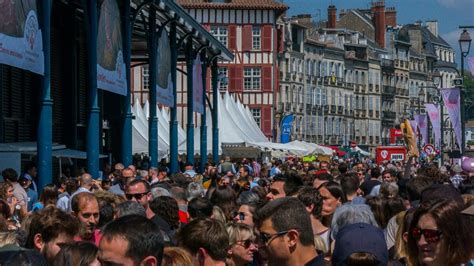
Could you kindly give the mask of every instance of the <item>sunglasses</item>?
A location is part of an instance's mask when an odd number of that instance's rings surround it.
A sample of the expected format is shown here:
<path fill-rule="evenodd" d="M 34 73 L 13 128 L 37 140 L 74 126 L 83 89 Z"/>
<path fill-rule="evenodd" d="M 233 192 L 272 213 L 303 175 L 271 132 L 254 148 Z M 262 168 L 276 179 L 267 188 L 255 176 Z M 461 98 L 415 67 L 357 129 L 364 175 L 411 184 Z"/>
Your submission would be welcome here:
<path fill-rule="evenodd" d="M 253 243 L 254 245 L 254 241 L 250 239 L 245 239 L 247 240 L 236 241 L 236 245 L 240 245 L 246 249 L 249 249 L 250 248 Z"/>
<path fill-rule="evenodd" d="M 288 233 L 289 231 L 287 230 L 285 231 L 281 231 L 274 234 L 271 234 L 261 233 L 260 236 L 261 239 L 264 244 L 268 245 L 269 242 L 273 239 L 277 237 L 282 236 Z"/>
<path fill-rule="evenodd" d="M 435 243 L 439 241 L 441 241 L 440 240 L 442 233 L 441 231 L 430 229 L 424 229 L 416 228 L 416 227 L 412 229 L 411 233 L 414 238 L 414 239 L 419 240 L 423 234 L 424 237 L 426 242 L 431 243 Z"/>
<path fill-rule="evenodd" d="M 133 194 L 125 194 L 127 200 L 132 200 L 134 198 L 137 200 L 141 200 L 143 197 L 149 193 L 147 190 L 146 192 Z"/>

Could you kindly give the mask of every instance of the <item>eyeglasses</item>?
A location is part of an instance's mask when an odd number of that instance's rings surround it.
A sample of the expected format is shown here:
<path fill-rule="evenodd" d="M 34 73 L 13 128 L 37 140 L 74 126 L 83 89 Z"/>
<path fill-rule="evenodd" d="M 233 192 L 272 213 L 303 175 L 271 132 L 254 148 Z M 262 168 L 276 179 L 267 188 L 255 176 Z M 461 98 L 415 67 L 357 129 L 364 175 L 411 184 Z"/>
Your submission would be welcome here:
<path fill-rule="evenodd" d="M 133 194 L 125 194 L 127 200 L 132 200 L 132 198 L 135 198 L 137 200 L 141 200 L 143 197 L 144 196 L 148 194 L 149 193 L 147 190 L 146 192 Z"/>
<path fill-rule="evenodd" d="M 287 230 L 285 231 L 281 231 L 274 234 L 271 234 L 261 233 L 260 236 L 261 239 L 265 245 L 269 245 L 267 244 L 273 239 L 277 237 L 282 236 L 288 233 L 289 231 Z"/>
<path fill-rule="evenodd" d="M 246 249 L 249 249 L 252 244 L 254 244 L 254 241 L 250 239 L 248 239 L 244 240 L 236 241 L 236 245 L 240 245 Z"/>
<path fill-rule="evenodd" d="M 416 228 L 416 227 L 412 229 L 411 233 L 413 237 L 417 240 L 419 240 L 423 234 L 424 237 L 426 242 L 431 243 L 435 243 L 439 241 L 441 241 L 440 240 L 442 233 L 441 231 L 432 229 L 424 229 Z"/>

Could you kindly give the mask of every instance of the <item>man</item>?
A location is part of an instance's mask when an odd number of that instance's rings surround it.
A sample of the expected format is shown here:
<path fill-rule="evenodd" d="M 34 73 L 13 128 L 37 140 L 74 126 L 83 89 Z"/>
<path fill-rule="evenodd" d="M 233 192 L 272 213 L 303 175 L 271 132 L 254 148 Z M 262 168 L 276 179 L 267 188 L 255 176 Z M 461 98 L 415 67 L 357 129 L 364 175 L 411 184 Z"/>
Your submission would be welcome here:
<path fill-rule="evenodd" d="M 313 187 L 303 187 L 299 192 L 297 198 L 304 204 L 309 215 L 310 215 L 311 223 L 314 235 L 321 237 L 325 244 L 327 249 L 325 250 L 329 250 L 330 246 L 330 239 L 329 228 L 322 224 L 322 215 L 321 210 L 322 212 L 323 199 L 317 189 Z"/>
<path fill-rule="evenodd" d="M 150 207 L 150 202 L 152 198 L 150 190 L 150 185 L 146 181 L 142 180 L 133 180 L 127 185 L 125 195 L 128 201 L 135 201 L 139 203 L 146 211 L 146 217 L 151 220 L 161 228 L 165 233 L 170 234 L 171 230 L 170 225 L 163 219 L 155 214 Z"/>
<path fill-rule="evenodd" d="M 307 266 L 324 265 L 323 253 L 319 257 L 315 249 L 313 232 L 310 218 L 303 204 L 297 198 L 286 197 L 273 200 L 257 211 L 256 218 L 258 231 L 260 232 L 261 239 L 269 256 L 269 265 Z"/>
<path fill-rule="evenodd" d="M 378 179 L 380 178 L 381 174 L 379 167 L 376 166 L 370 170 L 370 180 L 368 180 L 364 182 L 360 185 L 360 188 L 364 194 L 364 196 L 366 196 L 370 195 L 373 188 L 381 184 L 381 183 Z"/>
<path fill-rule="evenodd" d="M 32 213 L 31 221 L 27 238 L 26 248 L 34 249 L 40 252 L 51 263 L 55 256 L 60 250 L 60 244 L 72 243 L 74 235 L 79 231 L 79 223 L 70 215 L 56 208 L 50 206 L 38 212 Z"/>
<path fill-rule="evenodd" d="M 98 257 L 102 265 L 135 265 L 160 266 L 163 254 L 163 240 L 159 230 L 155 224 L 144 217 L 137 215 L 128 215 L 119 218 L 106 225 L 103 231 L 103 236 L 100 242 Z"/>
<path fill-rule="evenodd" d="M 358 177 L 354 174 L 345 174 L 340 180 L 341 187 L 343 191 L 346 195 L 347 201 L 347 203 L 358 204 L 363 204 L 365 203 L 365 199 L 357 194 L 360 185 Z"/>
<path fill-rule="evenodd" d="M 191 220 L 201 218 L 210 218 L 212 215 L 213 210 L 213 206 L 209 199 L 201 197 L 198 197 L 191 200 L 188 205 L 189 219 Z"/>
<path fill-rule="evenodd" d="M 195 178 L 193 177 L 197 174 L 196 173 L 194 169 L 194 165 L 191 163 L 187 162 L 185 165 L 185 169 L 184 174 L 190 176 L 188 177 Z"/>
<path fill-rule="evenodd" d="M 72 214 L 78 219 L 81 225 L 79 233 L 74 239 L 76 241 L 88 241 L 93 243 L 98 246 L 100 239 L 100 233 L 97 227 L 100 218 L 99 211 L 99 205 L 97 199 L 93 193 L 83 192 L 76 195 L 71 201 L 72 210 Z"/>
<path fill-rule="evenodd" d="M 169 176 L 168 178 L 167 173 L 168 175 L 167 168 L 162 166 L 158 168 L 158 174 L 157 179 L 158 177 L 158 182 L 163 182 L 170 181 Z"/>
<path fill-rule="evenodd" d="M 68 211 L 70 212 L 72 211 L 71 204 L 72 201 L 75 196 L 80 193 L 84 192 L 91 193 L 91 190 L 94 185 L 94 180 L 93 180 L 91 175 L 87 173 L 85 173 L 81 175 L 78 180 L 79 184 L 79 188 L 72 194 L 69 200 L 68 207 L 69 205 Z"/>
<path fill-rule="evenodd" d="M 186 190 L 180 187 L 175 186 L 170 189 L 170 191 L 171 197 L 175 199 L 178 205 L 179 210 L 178 213 L 180 222 L 185 224 L 188 223 L 189 218 L 188 211 L 188 203 L 186 195 Z"/>
<path fill-rule="evenodd" d="M 26 192 L 24 188 L 19 184 L 18 180 L 18 176 L 17 172 L 13 169 L 12 168 L 8 168 L 4 170 L 3 169 L 2 174 L 4 181 L 12 185 L 14 190 L 13 192 L 13 196 L 18 200 L 18 203 L 21 208 L 20 209 L 21 216 L 26 216 L 27 214 L 27 209 L 28 197 Z"/>
<path fill-rule="evenodd" d="M 65 212 L 68 212 L 69 206 L 69 202 L 72 194 L 78 189 L 78 185 L 76 180 L 71 178 L 67 178 L 66 183 L 65 192 L 61 193 L 58 197 L 57 204 L 56 202 L 56 207 L 60 209 Z"/>
<path fill-rule="evenodd" d="M 298 191 L 303 185 L 303 182 L 299 176 L 295 174 L 277 174 L 273 179 L 273 181 L 270 187 L 270 192 L 266 195 L 267 199 L 271 201 L 276 199 L 295 195 Z"/>
<path fill-rule="evenodd" d="M 219 163 L 218 170 L 219 174 L 224 175 L 230 172 L 235 175 L 236 174 L 236 170 L 233 164 L 231 161 L 229 156 L 226 156 L 224 162 L 220 164 Z"/>
<path fill-rule="evenodd" d="M 177 240 L 178 238 L 178 246 L 182 247 L 188 251 L 192 256 L 194 261 L 193 265 L 207 266 L 218 265 L 224 266 L 227 255 L 227 248 L 229 245 L 229 237 L 223 224 L 217 220 L 206 218 L 198 218 L 200 219 L 193 220 L 182 228 L 178 233 Z"/>

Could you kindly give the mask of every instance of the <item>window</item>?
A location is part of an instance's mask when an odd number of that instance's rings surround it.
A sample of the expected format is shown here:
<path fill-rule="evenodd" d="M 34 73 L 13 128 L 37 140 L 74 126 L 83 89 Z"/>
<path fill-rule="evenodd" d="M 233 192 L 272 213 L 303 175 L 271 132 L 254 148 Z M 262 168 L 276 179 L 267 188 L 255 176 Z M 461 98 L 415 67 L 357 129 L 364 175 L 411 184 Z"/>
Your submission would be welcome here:
<path fill-rule="evenodd" d="M 368 108 L 369 110 L 373 110 L 373 98 L 372 96 L 368 96 Z"/>
<path fill-rule="evenodd" d="M 260 68 L 244 68 L 244 89 L 252 91 L 253 90 L 260 90 L 261 71 Z"/>
<path fill-rule="evenodd" d="M 257 108 L 251 108 L 250 110 L 252 114 L 255 121 L 260 128 L 261 125 L 261 109 Z"/>
<path fill-rule="evenodd" d="M 253 26 L 252 29 L 252 49 L 255 50 L 260 50 L 261 48 L 261 28 L 257 26 Z"/>
<path fill-rule="evenodd" d="M 327 104 L 327 89 L 322 89 L 321 100 L 321 104 L 322 106 L 326 106 Z"/>
<path fill-rule="evenodd" d="M 322 92 L 321 88 L 317 88 L 316 93 L 315 101 L 315 105 L 322 105 Z"/>
<path fill-rule="evenodd" d="M 219 81 L 218 85 L 219 90 L 226 90 L 228 87 L 228 69 L 225 67 L 221 67 L 218 69 L 218 73 Z"/>
<path fill-rule="evenodd" d="M 148 65 L 146 65 L 141 68 L 142 76 L 142 90 L 149 90 L 149 69 Z"/>
<path fill-rule="evenodd" d="M 222 26 L 211 26 L 210 31 L 211 34 L 220 42 L 225 46 L 227 46 L 228 33 L 227 28 L 228 27 Z"/>

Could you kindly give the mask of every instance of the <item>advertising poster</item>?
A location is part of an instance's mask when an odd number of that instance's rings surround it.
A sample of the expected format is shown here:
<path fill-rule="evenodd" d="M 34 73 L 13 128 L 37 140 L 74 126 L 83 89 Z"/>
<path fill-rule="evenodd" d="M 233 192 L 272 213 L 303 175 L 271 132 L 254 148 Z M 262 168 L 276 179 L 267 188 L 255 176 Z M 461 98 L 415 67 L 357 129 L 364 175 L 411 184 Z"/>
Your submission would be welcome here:
<path fill-rule="evenodd" d="M 291 134 L 294 116 L 292 115 L 288 115 L 283 118 L 281 128 L 281 143 L 286 143 L 290 142 L 291 138 Z"/>
<path fill-rule="evenodd" d="M 194 62 L 193 71 L 193 102 L 194 100 L 193 107 L 193 112 L 203 113 L 204 109 L 203 89 L 202 74 L 202 64 L 199 56 L 198 55 Z"/>
<path fill-rule="evenodd" d="M 120 11 L 116 0 L 99 0 L 98 3 L 100 7 L 100 13 L 98 25 L 97 46 L 97 87 L 101 89 L 122 95 L 126 95 L 127 93 L 126 72 L 123 54 Z"/>
<path fill-rule="evenodd" d="M 461 124 L 460 101 L 460 88 L 447 88 L 445 89 L 441 89 L 441 93 L 443 98 L 444 104 L 446 108 L 453 127 L 457 142 L 460 148 L 462 145 L 462 128 Z"/>
<path fill-rule="evenodd" d="M 169 39 L 166 30 L 163 30 L 159 38 L 158 44 L 157 59 L 157 88 L 156 86 L 157 94 L 157 102 L 170 107 L 174 107 L 174 103 L 173 86 L 171 74 L 171 52 Z"/>
<path fill-rule="evenodd" d="M 7 1 L 0 1 L 0 63 L 27 70 L 40 75 L 44 75 L 44 58 L 42 34 L 40 26 L 36 0 L 11 0 Z"/>

